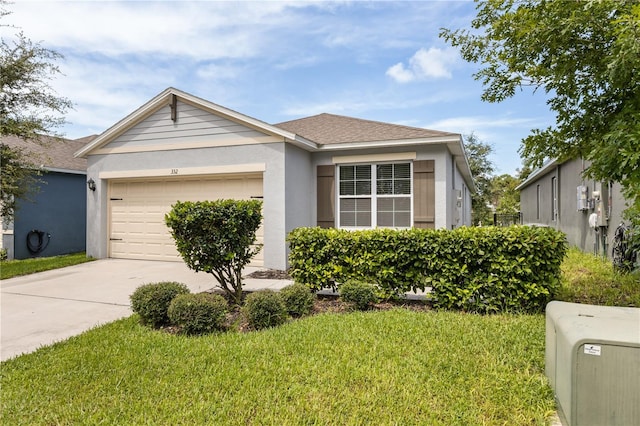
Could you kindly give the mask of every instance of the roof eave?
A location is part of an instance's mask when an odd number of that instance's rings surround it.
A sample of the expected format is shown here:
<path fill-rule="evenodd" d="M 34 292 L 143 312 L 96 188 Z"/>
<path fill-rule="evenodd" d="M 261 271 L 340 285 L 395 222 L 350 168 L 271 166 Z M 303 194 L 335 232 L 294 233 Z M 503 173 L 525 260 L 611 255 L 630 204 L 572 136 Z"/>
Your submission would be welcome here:
<path fill-rule="evenodd" d="M 535 170 L 521 183 L 514 189 L 520 190 L 526 187 L 530 184 L 550 171 L 554 167 L 562 163 L 556 158 L 550 160 L 539 168 Z"/>
<path fill-rule="evenodd" d="M 455 142 L 448 143 L 448 147 L 461 173 L 465 179 L 467 186 L 473 194 L 477 189 L 475 183 L 471 170 L 465 148 L 461 136 L 458 136 L 458 140 Z"/>
<path fill-rule="evenodd" d="M 47 172 L 54 172 L 59 173 L 74 174 L 85 175 L 87 174 L 86 170 L 69 169 L 52 167 L 45 166 L 41 169 Z"/>
<path fill-rule="evenodd" d="M 462 141 L 460 134 L 452 134 L 452 135 L 423 138 L 361 142 L 355 142 L 328 144 L 320 145 L 318 149 L 320 151 L 379 148 L 436 144 L 446 144 L 458 167 L 469 189 L 475 194 L 476 188 Z"/>
<path fill-rule="evenodd" d="M 314 152 L 319 150 L 319 145 L 314 142 L 292 133 L 293 137 L 291 138 L 285 138 L 290 142 L 295 145 L 308 151 Z"/>
<path fill-rule="evenodd" d="M 406 146 L 432 144 L 451 143 L 459 140 L 459 135 L 451 136 L 447 136 L 422 138 L 387 140 L 372 141 L 360 142 L 349 142 L 325 144 L 321 144 L 318 149 L 321 151 L 357 149 L 380 148 L 387 147 Z"/>
<path fill-rule="evenodd" d="M 93 150 L 99 148 L 107 143 L 147 116 L 172 95 L 176 95 L 184 101 L 209 110 L 233 120 L 237 121 L 264 132 L 272 135 L 279 136 L 288 141 L 293 142 L 308 149 L 313 149 L 318 148 L 316 144 L 297 135 L 264 122 L 213 103 L 174 88 L 170 87 L 159 94 L 130 114 L 108 129 L 91 142 L 74 154 L 74 157 L 86 157 Z"/>

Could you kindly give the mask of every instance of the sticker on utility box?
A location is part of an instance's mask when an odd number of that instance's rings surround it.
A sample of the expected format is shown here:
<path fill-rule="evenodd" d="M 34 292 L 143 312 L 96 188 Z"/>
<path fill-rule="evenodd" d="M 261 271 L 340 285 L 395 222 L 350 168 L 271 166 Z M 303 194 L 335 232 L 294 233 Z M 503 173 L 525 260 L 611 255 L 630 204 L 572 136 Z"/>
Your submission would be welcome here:
<path fill-rule="evenodd" d="M 601 346 L 599 345 L 589 344 L 585 344 L 584 347 L 584 354 L 591 355 L 600 356 L 601 354 Z"/>

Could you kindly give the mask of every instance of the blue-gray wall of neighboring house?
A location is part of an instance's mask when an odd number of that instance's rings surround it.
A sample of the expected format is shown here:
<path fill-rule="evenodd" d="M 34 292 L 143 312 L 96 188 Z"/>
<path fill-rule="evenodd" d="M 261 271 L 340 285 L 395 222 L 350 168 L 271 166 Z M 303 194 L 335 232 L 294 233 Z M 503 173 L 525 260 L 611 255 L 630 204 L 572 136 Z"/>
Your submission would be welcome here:
<path fill-rule="evenodd" d="M 588 164 L 581 159 L 574 159 L 554 166 L 521 188 L 521 210 L 524 224 L 537 224 L 548 225 L 564 232 L 570 245 L 575 246 L 586 252 L 602 255 L 606 249 L 607 256 L 611 256 L 612 239 L 616 228 L 622 221 L 622 213 L 626 206 L 619 184 L 609 184 L 586 179 L 581 175 Z M 587 208 L 578 210 L 578 186 L 586 187 Z M 595 229 L 589 225 L 589 218 L 592 214 L 603 215 Z M 556 200 L 557 214 L 554 215 L 553 193 L 554 181 L 557 189 Z M 594 190 L 602 194 L 601 203 L 594 201 Z"/>
<path fill-rule="evenodd" d="M 46 183 L 39 184 L 40 191 L 29 197 L 32 202 L 24 200 L 19 201 L 14 221 L 14 258 L 23 259 L 34 257 L 47 257 L 84 251 L 86 246 L 86 197 L 87 193 L 86 176 L 81 174 L 54 172 L 48 172 L 39 178 Z M 28 248 L 27 238 L 31 230 L 44 231 L 43 250 L 38 253 L 31 253 Z M 34 233 L 31 237 L 32 247 L 37 246 L 39 241 Z"/>

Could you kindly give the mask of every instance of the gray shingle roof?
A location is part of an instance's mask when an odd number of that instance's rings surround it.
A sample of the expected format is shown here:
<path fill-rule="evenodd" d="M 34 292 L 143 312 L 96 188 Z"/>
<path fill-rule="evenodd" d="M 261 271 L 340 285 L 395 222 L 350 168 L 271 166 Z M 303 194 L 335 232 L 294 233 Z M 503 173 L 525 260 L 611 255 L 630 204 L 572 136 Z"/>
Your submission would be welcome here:
<path fill-rule="evenodd" d="M 341 143 L 349 143 L 414 139 L 454 136 L 459 134 L 380 122 L 325 113 L 317 115 L 285 122 L 273 125 L 284 130 L 291 132 L 322 145 Z"/>
<path fill-rule="evenodd" d="M 13 136 L 1 136 L 0 143 L 5 144 L 13 148 L 21 149 L 28 153 L 29 157 L 35 164 L 44 166 L 46 168 L 79 171 L 86 171 L 87 165 L 86 159 L 82 158 L 75 158 L 73 154 L 97 136 L 90 136 L 74 140 L 64 139 L 62 138 L 58 139 L 51 137 L 42 137 L 40 144 L 33 141 L 26 141 L 20 138 Z"/>

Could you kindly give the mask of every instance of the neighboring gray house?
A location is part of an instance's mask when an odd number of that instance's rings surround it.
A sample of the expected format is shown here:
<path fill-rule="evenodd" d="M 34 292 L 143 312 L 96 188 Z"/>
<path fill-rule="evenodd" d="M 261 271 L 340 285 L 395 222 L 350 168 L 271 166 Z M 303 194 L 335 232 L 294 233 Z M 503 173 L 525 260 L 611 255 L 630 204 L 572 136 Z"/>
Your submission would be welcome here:
<path fill-rule="evenodd" d="M 88 178 L 96 182 L 97 190 L 88 194 L 87 254 L 99 258 L 105 257 L 160 260 L 180 260 L 163 218 L 175 201 L 227 198 L 241 199 L 258 198 L 263 200 L 263 224 L 257 237 L 265 246 L 252 264 L 278 269 L 287 268 L 286 234 L 299 226 L 317 226 L 362 229 L 377 227 L 397 227 L 451 228 L 470 224 L 470 197 L 474 186 L 460 135 L 456 134 L 326 114 L 271 125 L 173 88 L 168 88 L 106 131 L 75 155 L 88 160 Z"/>
<path fill-rule="evenodd" d="M 14 136 L 3 136 L 0 141 L 10 147 L 23 150 L 35 164 L 41 164 L 42 174 L 38 188 L 24 200 L 17 200 L 14 221 L 7 223 L 2 219 L 2 248 L 6 249 L 9 258 L 21 259 L 44 256 L 52 256 L 84 251 L 86 242 L 86 159 L 74 158 L 74 153 L 86 145 L 90 138 L 75 140 L 45 138 L 42 143 L 28 142 Z"/>
<path fill-rule="evenodd" d="M 583 172 L 589 164 L 580 158 L 561 162 L 553 159 L 534 172 L 519 186 L 521 210 L 524 224 L 541 224 L 551 226 L 566 233 L 568 242 L 586 252 L 611 256 L 612 240 L 616 228 L 622 221 L 622 213 L 626 206 L 619 184 L 587 180 L 583 176 Z"/>

